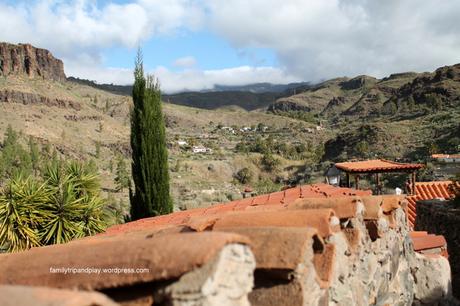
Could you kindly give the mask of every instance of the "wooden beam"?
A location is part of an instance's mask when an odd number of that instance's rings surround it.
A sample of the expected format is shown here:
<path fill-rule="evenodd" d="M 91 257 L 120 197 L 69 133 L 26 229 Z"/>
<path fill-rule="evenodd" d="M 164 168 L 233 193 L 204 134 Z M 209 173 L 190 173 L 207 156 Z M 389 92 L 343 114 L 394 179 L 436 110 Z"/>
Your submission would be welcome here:
<path fill-rule="evenodd" d="M 359 190 L 359 175 L 357 174 L 355 174 L 355 189 Z"/>
<path fill-rule="evenodd" d="M 379 173 L 376 173 L 376 179 L 377 193 L 379 194 L 383 193 L 381 192 L 380 183 L 380 177 Z"/>
<path fill-rule="evenodd" d="M 348 173 L 346 173 L 346 183 L 348 188 L 352 187 L 350 185 L 350 174 Z"/>

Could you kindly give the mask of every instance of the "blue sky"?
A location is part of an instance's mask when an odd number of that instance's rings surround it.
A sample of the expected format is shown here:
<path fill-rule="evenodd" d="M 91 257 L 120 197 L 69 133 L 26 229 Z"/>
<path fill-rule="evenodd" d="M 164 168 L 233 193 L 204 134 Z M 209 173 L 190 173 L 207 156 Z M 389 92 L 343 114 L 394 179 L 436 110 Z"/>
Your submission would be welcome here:
<path fill-rule="evenodd" d="M 200 69 L 220 69 L 246 65 L 253 66 L 277 65 L 275 53 L 271 50 L 266 48 L 234 48 L 228 42 L 214 34 L 203 30 L 196 32 L 187 32 L 171 37 L 166 36 L 156 37 L 141 43 L 142 50 L 145 58 L 144 63 L 147 69 L 159 66 L 165 66 L 171 69 L 180 69 L 173 63 L 178 59 L 190 56 L 196 59 L 196 66 Z M 104 64 L 111 67 L 116 67 L 131 68 L 136 54 L 136 48 L 113 47 L 103 51 Z"/>
<path fill-rule="evenodd" d="M 285 83 L 300 81 L 317 82 L 328 78 L 366 74 L 381 78 L 395 72 L 412 71 L 431 71 L 440 66 L 460 63 L 460 29 L 457 15 L 460 10 L 460 0 L 388 0 L 384 1 L 366 0 L 176 0 L 25 0 L 0 0 L 0 40 L 12 43 L 29 43 L 49 50 L 64 61 L 66 74 L 105 83 L 128 84 L 133 82 L 132 69 L 137 46 L 142 46 L 146 71 L 158 77 L 165 92 L 208 89 L 216 85 L 240 85 L 260 82 Z"/>

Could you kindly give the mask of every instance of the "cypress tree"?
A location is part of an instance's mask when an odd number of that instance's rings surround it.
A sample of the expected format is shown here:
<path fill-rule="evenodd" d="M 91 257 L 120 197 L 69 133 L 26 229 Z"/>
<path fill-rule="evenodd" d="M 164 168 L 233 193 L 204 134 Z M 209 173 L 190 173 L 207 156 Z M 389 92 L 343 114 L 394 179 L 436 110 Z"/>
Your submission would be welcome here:
<path fill-rule="evenodd" d="M 165 214 L 172 212 L 172 202 L 170 198 L 169 189 L 168 155 L 166 146 L 165 127 L 161 103 L 161 94 L 159 84 L 153 77 L 149 75 L 145 78 L 141 52 L 139 51 L 137 56 L 134 73 L 135 80 L 133 88 L 133 107 L 131 111 L 131 137 L 132 159 L 132 174 L 134 185 L 134 191 L 130 187 L 131 216 L 131 220 L 136 220 L 142 218 Z"/>

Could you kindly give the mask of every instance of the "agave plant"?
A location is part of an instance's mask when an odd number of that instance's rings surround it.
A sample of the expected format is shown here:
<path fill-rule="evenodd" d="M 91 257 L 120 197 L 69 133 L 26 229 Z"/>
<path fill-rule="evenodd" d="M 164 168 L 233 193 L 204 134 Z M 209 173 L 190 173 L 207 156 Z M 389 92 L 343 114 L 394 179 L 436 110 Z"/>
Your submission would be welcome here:
<path fill-rule="evenodd" d="M 65 174 L 70 176 L 74 185 L 78 196 L 81 197 L 89 196 L 90 197 L 94 196 L 98 196 L 100 191 L 100 184 L 98 175 L 87 165 L 85 165 L 76 161 L 70 161 L 65 168 Z"/>
<path fill-rule="evenodd" d="M 44 184 L 40 184 L 31 178 L 16 177 L 10 180 L 8 184 L 5 186 L 0 194 L 0 246 L 10 251 L 18 251 L 41 245 L 40 236 L 40 227 L 43 222 L 50 217 L 50 213 L 44 209 L 45 205 L 49 200 L 50 194 Z"/>
<path fill-rule="evenodd" d="M 46 220 L 41 233 L 42 241 L 46 244 L 67 242 L 73 239 L 95 234 L 104 230 L 105 226 L 102 215 L 104 202 L 99 196 L 100 185 L 97 174 L 91 172 L 80 163 L 76 162 L 71 162 L 64 166 L 56 164 L 48 166 L 45 172 L 44 176 L 47 180 L 47 187 L 51 194 L 49 203 L 46 208 L 51 214 L 52 218 Z"/>
<path fill-rule="evenodd" d="M 40 235 L 44 244 L 49 244 L 64 243 L 76 238 L 84 236 L 83 230 L 80 225 L 80 221 L 84 210 L 83 198 L 78 198 L 75 193 L 75 186 L 69 176 L 60 176 L 57 186 L 50 184 L 47 187 L 51 195 L 50 199 L 46 205 L 46 209 L 50 214 L 50 218 L 47 218 L 43 224 Z"/>
<path fill-rule="evenodd" d="M 84 205 L 84 209 L 83 213 L 81 217 L 81 227 L 83 232 L 85 236 L 89 236 L 104 231 L 106 226 L 105 215 L 105 211 L 104 209 L 105 203 L 103 199 L 95 196 L 92 197 L 86 196 L 83 201 Z"/>
<path fill-rule="evenodd" d="M 64 243 L 76 238 L 94 234 L 103 231 L 106 225 L 104 208 L 105 202 L 99 195 L 100 186 L 97 174 L 77 162 L 65 164 L 53 163 L 47 166 L 43 174 L 44 183 L 40 183 L 37 179 L 30 177 L 25 179 L 19 176 L 10 180 L 0 192 L 0 248 L 9 251 L 18 251 L 37 246 L 59 243 Z"/>

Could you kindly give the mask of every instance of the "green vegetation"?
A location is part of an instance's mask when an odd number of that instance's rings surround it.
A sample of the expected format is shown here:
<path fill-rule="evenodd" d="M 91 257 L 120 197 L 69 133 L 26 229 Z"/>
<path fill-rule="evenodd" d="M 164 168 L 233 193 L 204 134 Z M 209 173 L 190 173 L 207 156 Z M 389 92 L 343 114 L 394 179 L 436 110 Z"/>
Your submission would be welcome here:
<path fill-rule="evenodd" d="M 20 142 L 19 134 L 9 127 L 6 133 L 1 154 L 2 168 L 6 170 L 2 173 L 2 187 L 0 191 L 0 248 L 10 251 L 18 251 L 38 246 L 67 242 L 73 239 L 95 234 L 104 230 L 107 224 L 106 219 L 111 212 L 105 209 L 105 202 L 100 196 L 100 183 L 94 163 L 83 163 L 72 160 L 64 161 L 57 159 L 55 153 L 51 159 L 40 151 L 38 145 L 29 137 L 29 150 L 24 149 Z"/>
<path fill-rule="evenodd" d="M 142 218 L 165 214 L 172 212 L 173 207 L 169 191 L 168 151 L 166 147 L 165 126 L 161 103 L 161 95 L 159 85 L 151 76 L 145 77 L 143 68 L 142 57 L 139 51 L 137 59 L 134 74 L 135 76 L 135 81 L 133 89 L 133 100 L 134 106 L 131 112 L 131 137 L 132 159 L 132 173 L 134 184 L 134 190 L 130 190 L 131 214 L 131 219 L 136 220 Z"/>
<path fill-rule="evenodd" d="M 236 152 L 247 153 L 251 152 L 255 153 L 268 154 L 270 153 L 279 155 L 286 159 L 291 160 L 300 160 L 309 159 L 317 153 L 315 148 L 309 143 L 298 142 L 296 143 L 291 143 L 277 140 L 271 135 L 265 138 L 258 136 L 253 140 L 249 139 L 242 141 L 236 144 L 235 148 Z M 320 155 L 319 158 L 320 160 L 322 155 Z"/>
<path fill-rule="evenodd" d="M 242 184 L 248 184 L 253 178 L 253 174 L 251 170 L 248 168 L 246 167 L 241 169 L 233 176 Z"/>
<path fill-rule="evenodd" d="M 123 192 L 123 189 L 130 187 L 130 182 L 131 184 L 130 178 L 125 160 L 123 156 L 119 156 L 118 159 L 116 169 L 116 175 L 114 180 L 116 184 L 119 191 Z"/>
<path fill-rule="evenodd" d="M 283 116 L 307 122 L 309 123 L 318 124 L 318 120 L 317 116 L 312 113 L 304 111 L 296 111 L 290 110 L 292 111 L 276 111 L 274 112 L 276 115 Z"/>
<path fill-rule="evenodd" d="M 257 181 L 257 182 L 254 186 L 254 191 L 258 194 L 265 194 L 273 192 L 280 191 L 280 190 L 282 186 L 283 185 L 275 183 L 271 180 L 266 178 L 265 179 L 261 179 Z"/>
<path fill-rule="evenodd" d="M 267 153 L 263 155 L 261 159 L 261 163 L 264 168 L 267 172 L 271 172 L 275 171 L 279 167 L 281 163 L 279 159 L 274 156 L 270 153 Z"/>

